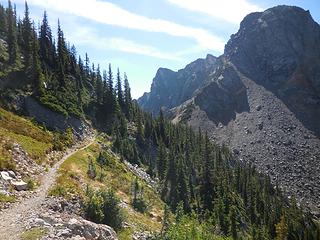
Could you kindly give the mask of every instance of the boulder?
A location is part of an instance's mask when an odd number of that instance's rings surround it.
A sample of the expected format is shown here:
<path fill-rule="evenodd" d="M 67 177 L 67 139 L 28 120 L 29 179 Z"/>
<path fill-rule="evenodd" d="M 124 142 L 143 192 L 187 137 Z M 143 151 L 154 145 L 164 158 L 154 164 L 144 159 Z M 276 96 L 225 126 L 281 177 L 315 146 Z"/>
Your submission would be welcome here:
<path fill-rule="evenodd" d="M 16 175 L 14 171 L 8 171 L 9 176 L 13 178 L 16 178 Z"/>
<path fill-rule="evenodd" d="M 9 181 L 14 179 L 9 175 L 9 173 L 7 171 L 1 171 L 0 174 L 2 179 L 6 181 Z"/>
<path fill-rule="evenodd" d="M 19 191 L 26 190 L 27 190 L 28 187 L 26 182 L 22 181 L 24 180 L 16 181 L 12 180 L 11 183 L 14 187 L 15 189 Z"/>
<path fill-rule="evenodd" d="M 77 235 L 89 240 L 99 239 L 112 240 L 117 240 L 117 236 L 114 230 L 110 227 L 106 225 L 93 223 L 84 219 L 81 219 L 71 218 L 67 224 L 67 227 L 71 230 L 72 236 L 76 236 Z"/>

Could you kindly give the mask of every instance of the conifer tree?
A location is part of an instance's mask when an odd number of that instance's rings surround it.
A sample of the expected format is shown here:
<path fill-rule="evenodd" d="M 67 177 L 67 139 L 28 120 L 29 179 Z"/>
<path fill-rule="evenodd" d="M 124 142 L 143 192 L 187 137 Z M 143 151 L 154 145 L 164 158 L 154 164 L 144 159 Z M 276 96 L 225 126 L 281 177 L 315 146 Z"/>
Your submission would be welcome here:
<path fill-rule="evenodd" d="M 40 46 L 40 55 L 42 62 L 43 69 L 47 66 L 48 66 L 52 69 L 56 68 L 55 67 L 55 48 L 53 42 L 51 29 L 49 25 L 48 19 L 46 11 L 44 11 L 43 18 L 40 29 L 40 34 L 39 38 Z"/>
<path fill-rule="evenodd" d="M 7 33 L 7 20 L 5 8 L 1 5 L 0 6 L 0 37 L 5 37 Z"/>
<path fill-rule="evenodd" d="M 10 0 L 8 2 L 7 16 L 8 30 L 7 42 L 8 44 L 9 64 L 15 64 L 17 60 L 18 56 L 18 47 L 17 40 L 16 21 L 16 16 L 15 14 Z"/>
<path fill-rule="evenodd" d="M 166 172 L 167 160 L 167 156 L 165 147 L 161 140 L 160 142 L 159 140 L 158 154 L 157 159 L 157 168 L 159 179 L 162 180 L 164 179 Z"/>
<path fill-rule="evenodd" d="M 117 74 L 117 82 L 116 86 L 117 94 L 117 98 L 119 105 L 122 111 L 123 109 L 124 111 L 124 100 L 123 96 L 122 83 L 119 69 L 118 67 Z"/>
<path fill-rule="evenodd" d="M 128 79 L 126 73 L 124 73 L 124 107 L 124 111 L 126 115 L 127 119 L 131 120 L 132 118 L 132 102 L 131 91 Z"/>
<path fill-rule="evenodd" d="M 85 71 L 86 77 L 89 77 L 90 73 L 90 61 L 87 53 L 85 53 Z"/>
<path fill-rule="evenodd" d="M 59 87 L 62 88 L 66 86 L 65 72 L 66 68 L 67 60 L 67 51 L 64 36 L 63 32 L 60 25 L 60 21 L 58 19 L 58 41 L 57 45 L 58 61 L 58 73 Z"/>
<path fill-rule="evenodd" d="M 25 3 L 25 12 L 22 24 L 22 39 L 23 43 L 22 52 L 23 54 L 25 67 L 26 71 L 30 71 L 31 63 L 32 45 L 31 47 L 32 41 L 32 30 L 31 21 L 29 17 L 29 9 L 26 1 Z"/>
<path fill-rule="evenodd" d="M 97 104 L 102 104 L 103 102 L 103 85 L 102 78 L 100 70 L 100 66 L 99 63 L 96 71 L 96 84 L 95 88 L 97 99 Z"/>
<path fill-rule="evenodd" d="M 32 41 L 31 45 L 32 49 L 31 60 L 32 58 L 31 67 L 31 75 L 32 81 L 35 87 L 36 92 L 35 90 L 36 95 L 40 96 L 44 95 L 45 90 L 44 87 L 44 75 L 43 75 L 40 63 L 39 54 L 38 56 L 39 48 L 37 35 L 35 30 L 33 28 L 32 33 L 33 31 Z"/>
<path fill-rule="evenodd" d="M 206 132 L 205 138 L 205 142 L 203 156 L 202 177 L 202 184 L 200 187 L 201 195 L 203 199 L 203 208 L 210 211 L 213 209 L 214 191 L 213 178 L 211 169 L 212 165 L 210 153 L 210 146 L 209 139 Z"/>

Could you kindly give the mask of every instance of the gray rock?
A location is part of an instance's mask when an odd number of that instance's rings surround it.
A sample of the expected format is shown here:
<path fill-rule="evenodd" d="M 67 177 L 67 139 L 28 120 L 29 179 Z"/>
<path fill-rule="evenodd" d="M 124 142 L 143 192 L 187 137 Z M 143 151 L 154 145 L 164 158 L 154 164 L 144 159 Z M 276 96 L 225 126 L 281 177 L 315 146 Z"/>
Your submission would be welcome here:
<path fill-rule="evenodd" d="M 110 227 L 106 225 L 101 224 L 97 224 L 80 218 L 79 219 L 71 218 L 67 224 L 68 229 L 70 229 L 72 235 L 77 235 L 85 238 L 86 239 L 99 239 L 112 240 L 116 240 L 117 236 L 114 230 Z"/>
<path fill-rule="evenodd" d="M 11 171 L 8 171 L 9 176 L 13 178 L 16 178 L 16 176 L 15 172 L 10 170 Z"/>
<path fill-rule="evenodd" d="M 36 121 L 45 125 L 49 129 L 55 130 L 57 129 L 64 133 L 68 127 L 72 128 L 74 133 L 79 139 L 83 139 L 87 135 L 90 128 L 88 123 L 78 118 L 72 116 L 66 117 L 62 114 L 55 112 L 48 108 L 40 104 L 38 101 L 31 97 L 25 97 L 24 100 L 24 104 L 23 108 L 28 114 L 30 116 L 34 117 Z"/>
<path fill-rule="evenodd" d="M 27 190 L 27 183 L 22 180 L 18 181 L 12 180 L 11 183 L 13 185 L 15 189 L 19 191 L 26 190 Z"/>
<path fill-rule="evenodd" d="M 6 181 L 8 181 L 13 180 L 13 179 L 7 171 L 1 171 L 0 174 L 2 179 Z"/>

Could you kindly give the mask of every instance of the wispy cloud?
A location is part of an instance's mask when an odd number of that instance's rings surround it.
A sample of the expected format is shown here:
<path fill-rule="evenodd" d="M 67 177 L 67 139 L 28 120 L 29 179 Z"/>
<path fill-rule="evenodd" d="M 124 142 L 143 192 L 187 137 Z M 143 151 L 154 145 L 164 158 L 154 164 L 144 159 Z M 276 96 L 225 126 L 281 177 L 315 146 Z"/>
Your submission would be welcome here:
<path fill-rule="evenodd" d="M 181 58 L 182 54 L 178 53 L 165 52 L 153 46 L 138 43 L 124 38 L 114 37 L 109 38 L 103 37 L 98 34 L 92 29 L 84 27 L 76 27 L 74 32 L 68 35 L 71 42 L 77 42 L 77 44 L 81 44 L 85 45 L 89 44 L 94 47 L 100 50 L 114 50 L 122 52 L 130 53 L 152 57 L 160 59 L 175 61 L 179 61 L 184 60 Z"/>
<path fill-rule="evenodd" d="M 150 18 L 130 12 L 112 3 L 104 1 L 92 0 L 27 0 L 31 4 L 41 6 L 45 8 L 79 16 L 105 24 L 127 28 L 152 32 L 164 33 L 173 36 L 190 38 L 196 40 L 198 44 L 206 48 L 220 52 L 222 52 L 224 47 L 224 41 L 206 30 L 200 28 L 196 28 L 179 24 L 169 21 L 161 19 Z"/>
<path fill-rule="evenodd" d="M 232 23 L 238 24 L 247 14 L 251 12 L 262 11 L 262 8 L 249 2 L 246 0 L 187 0 L 166 0 L 170 3 L 178 6 L 185 9 L 192 11 L 200 12 L 223 20 Z"/>

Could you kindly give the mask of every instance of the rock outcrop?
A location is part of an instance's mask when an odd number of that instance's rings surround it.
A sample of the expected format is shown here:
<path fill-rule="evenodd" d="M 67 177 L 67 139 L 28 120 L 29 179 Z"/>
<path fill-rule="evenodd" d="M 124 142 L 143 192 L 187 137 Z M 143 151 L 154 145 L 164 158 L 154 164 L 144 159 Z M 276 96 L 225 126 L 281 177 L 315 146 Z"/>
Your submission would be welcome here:
<path fill-rule="evenodd" d="M 312 18 L 309 12 L 297 7 L 285 6 L 278 6 L 262 12 L 251 13 L 241 22 L 239 31 L 231 37 L 226 45 L 224 54 L 217 59 L 212 69 L 201 76 L 203 80 L 198 89 L 194 90 L 192 97 L 183 102 L 174 106 L 169 105 L 165 102 L 157 102 L 157 106 L 163 106 L 171 108 L 173 121 L 187 123 L 196 129 L 200 128 L 209 133 L 211 139 L 219 143 L 226 143 L 241 160 L 254 163 L 259 171 L 269 174 L 274 183 L 279 183 L 288 195 L 294 195 L 300 203 L 310 208 L 315 214 L 320 212 L 320 123 L 320 27 Z M 155 111 L 144 106 L 153 106 L 152 102 L 140 104 L 145 110 Z M 152 101 L 152 97 L 147 100 Z"/>
<path fill-rule="evenodd" d="M 73 116 L 69 116 L 67 117 L 62 114 L 56 112 L 40 104 L 38 101 L 31 97 L 26 97 L 22 99 L 24 104 L 23 108 L 28 115 L 34 117 L 37 122 L 42 123 L 49 129 L 54 130 L 58 130 L 64 132 L 70 127 L 72 128 L 75 135 L 81 140 L 90 133 L 90 127 L 88 123 L 81 119 L 77 118 Z"/>

